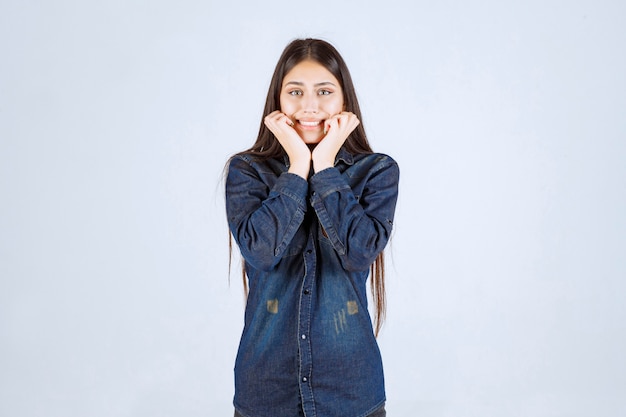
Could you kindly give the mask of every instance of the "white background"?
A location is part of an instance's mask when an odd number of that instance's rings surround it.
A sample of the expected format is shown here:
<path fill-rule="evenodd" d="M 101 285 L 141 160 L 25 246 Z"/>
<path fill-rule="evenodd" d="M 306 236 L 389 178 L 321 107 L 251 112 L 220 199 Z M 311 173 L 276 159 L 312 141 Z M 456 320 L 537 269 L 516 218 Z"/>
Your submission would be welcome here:
<path fill-rule="evenodd" d="M 363 121 L 374 149 L 394 156 L 401 166 L 401 192 L 388 266 L 388 320 L 380 339 L 386 368 L 389 417 L 626 416 L 626 28 L 626 3 L 619 1 L 392 1 L 236 2 L 207 0 L 157 1 L 0 1 L 0 417 L 232 416 L 233 364 L 243 319 L 243 299 L 236 254 L 229 286 L 228 243 L 221 177 L 226 158 L 254 143 L 272 70 L 284 46 L 295 37 L 313 36 L 329 40 L 340 50 L 350 67 L 364 113 Z"/>

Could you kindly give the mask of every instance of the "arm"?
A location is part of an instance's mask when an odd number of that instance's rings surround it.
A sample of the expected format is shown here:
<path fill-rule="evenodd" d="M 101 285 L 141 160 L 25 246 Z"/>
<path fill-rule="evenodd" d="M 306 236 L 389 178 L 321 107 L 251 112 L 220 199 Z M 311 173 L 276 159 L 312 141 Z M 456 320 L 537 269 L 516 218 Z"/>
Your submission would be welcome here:
<path fill-rule="evenodd" d="M 306 200 L 308 189 L 307 179 L 311 162 L 311 153 L 293 128 L 294 122 L 280 111 L 275 111 L 264 117 L 264 123 L 277 139 L 290 159 L 289 171 L 280 175 L 271 187 L 265 182 L 251 165 L 241 158 L 233 158 L 230 163 L 226 186 L 227 212 L 229 227 L 245 260 L 257 269 L 270 270 L 279 262 L 303 220 L 307 205 Z"/>
<path fill-rule="evenodd" d="M 399 169 L 395 161 L 385 156 L 374 165 L 363 189 L 362 195 L 357 199 L 352 189 L 336 168 L 328 168 L 313 175 L 310 180 L 312 205 L 322 226 L 341 260 L 343 266 L 346 270 L 359 271 L 367 269 L 386 245 L 391 233 L 398 192 Z"/>
<path fill-rule="evenodd" d="M 296 174 L 287 172 L 280 175 L 272 186 L 263 181 L 258 172 L 243 158 L 235 157 L 230 161 L 226 183 L 226 208 L 229 228 L 246 262 L 260 270 L 270 270 L 279 262 L 302 222 L 307 208 L 306 199 L 308 184 L 306 180 Z"/>

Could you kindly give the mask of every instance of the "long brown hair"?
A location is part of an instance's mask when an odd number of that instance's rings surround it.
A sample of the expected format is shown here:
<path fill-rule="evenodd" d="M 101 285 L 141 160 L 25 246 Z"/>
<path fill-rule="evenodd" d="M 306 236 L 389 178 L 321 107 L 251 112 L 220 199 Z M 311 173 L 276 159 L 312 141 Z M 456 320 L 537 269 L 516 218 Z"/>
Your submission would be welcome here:
<path fill-rule="evenodd" d="M 355 114 L 361 122 L 349 136 L 343 146 L 349 152 L 354 154 L 373 153 L 367 139 L 362 121 L 362 117 L 351 75 L 345 62 L 337 50 L 326 41 L 308 38 L 295 40 L 288 44 L 282 53 L 275 68 L 270 84 L 257 138 L 254 144 L 248 149 L 238 154 L 252 154 L 257 159 L 263 160 L 285 156 L 285 151 L 273 134 L 264 124 L 263 118 L 274 111 L 280 109 L 280 95 L 285 75 L 299 63 L 308 60 L 316 62 L 325 67 L 340 83 L 343 93 L 344 110 Z M 380 252 L 370 268 L 370 284 L 372 296 L 375 304 L 375 334 L 378 335 L 384 321 L 386 312 L 386 297 L 384 281 L 384 253 Z M 242 260 L 242 271 L 244 290 L 247 296 L 247 283 L 245 269 L 245 260 Z M 230 258 L 232 251 L 232 235 L 229 234 L 229 273 L 230 271 Z"/>

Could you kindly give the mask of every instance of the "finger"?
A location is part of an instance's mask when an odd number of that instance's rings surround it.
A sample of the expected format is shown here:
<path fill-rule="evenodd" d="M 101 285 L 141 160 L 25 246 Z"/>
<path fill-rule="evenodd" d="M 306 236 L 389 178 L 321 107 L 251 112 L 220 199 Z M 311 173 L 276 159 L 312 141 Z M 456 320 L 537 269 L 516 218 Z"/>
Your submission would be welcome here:
<path fill-rule="evenodd" d="M 355 119 L 356 119 L 356 115 L 353 114 L 355 113 L 347 112 L 342 112 L 339 116 L 339 117 L 342 122 L 351 121 Z"/>
<path fill-rule="evenodd" d="M 342 112 L 339 116 L 339 122 L 342 127 L 348 129 L 352 130 L 357 127 L 360 123 L 359 119 L 358 118 L 354 113 L 348 112 Z"/>
<path fill-rule="evenodd" d="M 267 115 L 264 121 L 265 125 L 274 133 L 278 132 L 277 131 L 285 129 L 285 124 L 291 127 L 295 126 L 293 122 L 290 118 L 280 111 L 277 110 Z"/>
<path fill-rule="evenodd" d="M 267 115 L 264 119 L 264 123 L 269 127 L 270 124 L 274 124 L 277 117 L 279 117 L 280 113 L 280 111 L 274 111 Z"/>
<path fill-rule="evenodd" d="M 288 116 L 284 114 L 283 113 L 281 120 L 285 123 L 291 127 L 295 126 L 294 125 L 294 121 Z"/>
<path fill-rule="evenodd" d="M 335 129 L 338 128 L 338 120 L 337 115 L 335 115 L 325 120 L 324 125 L 324 134 L 327 134 L 331 129 Z"/>
<path fill-rule="evenodd" d="M 342 112 L 333 116 L 333 118 L 335 118 L 337 120 L 338 124 L 344 124 L 345 122 L 345 121 L 349 120 L 350 116 L 351 113 L 346 112 Z"/>
<path fill-rule="evenodd" d="M 276 110 L 270 113 L 266 116 L 266 119 L 274 119 L 278 117 L 278 116 L 282 114 L 279 110 Z"/>
<path fill-rule="evenodd" d="M 276 122 L 278 122 L 286 118 L 290 120 L 288 116 L 283 113 L 279 110 L 276 110 L 268 115 L 267 118 Z"/>

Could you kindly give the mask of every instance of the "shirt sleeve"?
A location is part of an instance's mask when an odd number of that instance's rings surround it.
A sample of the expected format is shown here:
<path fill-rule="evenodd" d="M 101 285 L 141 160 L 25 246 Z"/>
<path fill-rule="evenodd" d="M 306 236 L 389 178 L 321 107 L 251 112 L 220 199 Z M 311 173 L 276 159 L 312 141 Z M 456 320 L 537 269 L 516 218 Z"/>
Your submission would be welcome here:
<path fill-rule="evenodd" d="M 399 167 L 393 159 L 387 157 L 372 168 L 361 195 L 357 197 L 346 180 L 336 167 L 327 168 L 313 175 L 310 180 L 311 194 L 311 204 L 317 215 L 320 222 L 346 270 L 357 271 L 367 270 L 386 245 L 391 234 L 395 209 L 398 193 Z"/>
<path fill-rule="evenodd" d="M 301 224 L 307 208 L 306 198 L 308 191 L 308 184 L 306 180 L 292 173 L 284 172 L 277 177 L 273 185 L 269 185 L 255 168 L 242 158 L 235 157 L 230 162 L 225 186 L 226 198 L 226 208 L 229 228 L 246 262 L 257 269 L 269 270 L 277 265 Z"/>

